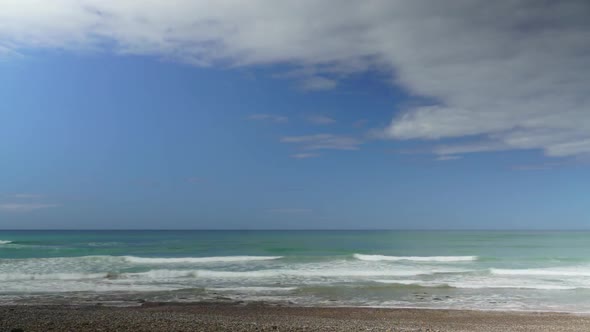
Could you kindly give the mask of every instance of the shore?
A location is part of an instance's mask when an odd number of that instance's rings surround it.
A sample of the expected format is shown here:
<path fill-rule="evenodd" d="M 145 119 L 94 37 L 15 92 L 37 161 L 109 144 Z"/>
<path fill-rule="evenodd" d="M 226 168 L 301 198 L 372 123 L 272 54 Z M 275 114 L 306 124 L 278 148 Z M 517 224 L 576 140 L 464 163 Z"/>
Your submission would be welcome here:
<path fill-rule="evenodd" d="M 176 304 L 144 303 L 141 307 L 71 306 L 56 305 L 52 306 L 0 306 L 0 331 L 26 332 L 41 331 L 234 331 L 424 331 L 590 331 L 590 316 L 561 313 L 496 312 L 453 310 L 346 308 L 306 307 L 277 306 L 266 304 L 218 304 L 214 303 Z"/>

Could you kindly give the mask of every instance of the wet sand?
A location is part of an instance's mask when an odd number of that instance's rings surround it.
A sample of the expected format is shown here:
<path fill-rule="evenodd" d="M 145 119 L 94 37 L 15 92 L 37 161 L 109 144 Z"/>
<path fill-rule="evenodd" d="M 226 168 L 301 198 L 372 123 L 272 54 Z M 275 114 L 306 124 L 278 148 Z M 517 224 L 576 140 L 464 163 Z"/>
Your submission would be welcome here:
<path fill-rule="evenodd" d="M 17 306 L 0 306 L 0 331 L 193 331 L 483 331 L 590 331 L 590 316 L 560 313 L 493 312 L 456 310 L 394 309 L 303 307 L 280 306 L 265 304 L 218 304 L 212 303 L 174 304 L 145 303 L 140 307 L 127 307 L 123 308 L 100 306 L 66 306 L 62 305 L 46 306 L 21 305 Z"/>

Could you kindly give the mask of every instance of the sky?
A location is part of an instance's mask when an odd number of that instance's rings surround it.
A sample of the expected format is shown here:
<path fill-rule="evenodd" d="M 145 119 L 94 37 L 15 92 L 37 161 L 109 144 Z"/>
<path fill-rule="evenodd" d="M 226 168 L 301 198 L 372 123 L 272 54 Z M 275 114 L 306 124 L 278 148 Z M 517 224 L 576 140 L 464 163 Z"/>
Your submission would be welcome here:
<path fill-rule="evenodd" d="M 361 1 L 179 0 L 159 1 L 107 0 L 0 0 L 0 229 L 587 229 L 590 225 L 590 57 L 590 4 L 586 1 Z"/>

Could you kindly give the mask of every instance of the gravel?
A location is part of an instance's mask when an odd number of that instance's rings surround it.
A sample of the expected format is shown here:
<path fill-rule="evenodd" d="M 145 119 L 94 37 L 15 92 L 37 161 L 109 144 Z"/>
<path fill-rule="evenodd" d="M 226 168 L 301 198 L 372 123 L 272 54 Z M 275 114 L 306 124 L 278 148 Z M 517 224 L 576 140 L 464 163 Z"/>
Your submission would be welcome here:
<path fill-rule="evenodd" d="M 590 331 L 590 316 L 556 313 L 531 313 L 442 310 L 353 308 L 297 307 L 255 303 L 245 304 L 222 304 L 210 303 L 176 304 L 151 303 L 146 302 L 139 307 L 128 307 L 122 308 L 97 305 L 89 306 L 66 306 L 62 305 L 44 306 L 21 305 L 17 306 L 0 306 L 0 331 L 24 332 L 39 331 L 73 331 L 77 332 L 92 331 L 198 331 L 412 331 L 416 332 L 455 331 Z"/>

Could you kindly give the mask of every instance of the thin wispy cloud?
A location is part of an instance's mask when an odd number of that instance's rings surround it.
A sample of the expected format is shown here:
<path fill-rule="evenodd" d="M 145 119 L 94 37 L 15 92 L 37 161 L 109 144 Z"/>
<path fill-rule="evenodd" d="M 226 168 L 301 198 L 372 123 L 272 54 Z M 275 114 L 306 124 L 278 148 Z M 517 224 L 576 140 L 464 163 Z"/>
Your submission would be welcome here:
<path fill-rule="evenodd" d="M 275 123 L 285 123 L 289 121 L 288 117 L 279 115 L 269 114 L 253 114 L 248 117 L 248 119 L 258 121 L 267 121 Z"/>
<path fill-rule="evenodd" d="M 312 115 L 307 117 L 307 121 L 315 125 L 328 125 L 336 123 L 335 119 L 328 116 L 322 115 Z"/>
<path fill-rule="evenodd" d="M 0 194 L 0 212 L 30 212 L 42 209 L 53 208 L 60 206 L 59 204 L 44 202 L 46 196 L 41 194 L 21 192 L 21 193 L 4 194 Z"/>
<path fill-rule="evenodd" d="M 289 157 L 296 159 L 305 159 L 316 158 L 320 156 L 320 154 L 314 153 L 296 153 L 298 154 L 293 154 Z"/>
<path fill-rule="evenodd" d="M 462 159 L 462 156 L 452 155 L 441 155 L 443 156 L 439 156 L 435 159 L 438 161 L 446 161 Z"/>
<path fill-rule="evenodd" d="M 290 136 L 283 137 L 279 140 L 283 143 L 296 144 L 300 146 L 305 150 L 358 150 L 363 141 L 353 137 L 328 134 L 314 134 L 316 135 Z"/>
<path fill-rule="evenodd" d="M 552 157 L 590 155 L 590 99 L 587 92 L 590 81 L 586 68 L 590 68 L 590 26 L 588 1 L 459 1 L 348 1 L 330 0 L 313 2 L 256 0 L 244 2 L 191 0 L 146 2 L 118 0 L 63 0 L 52 2 L 51 7 L 41 0 L 4 0 L 0 12 L 0 38 L 3 42 L 3 57 L 21 50 L 39 48 L 80 51 L 107 51 L 119 54 L 153 55 L 201 66 L 237 66 L 285 64 L 306 69 L 300 85 L 303 90 L 328 90 L 337 87 L 339 79 L 350 73 L 377 70 L 388 73 L 395 84 L 420 99 L 429 100 L 432 104 L 408 107 L 394 118 L 389 126 L 381 129 L 381 137 L 398 140 L 440 140 L 459 137 L 478 140 L 485 136 L 487 146 L 470 152 L 521 149 L 538 149 Z"/>
<path fill-rule="evenodd" d="M 29 200 L 36 199 L 44 197 L 44 195 L 33 193 L 8 193 L 4 194 L 0 194 L 0 199 L 10 199 L 25 200 Z"/>
<path fill-rule="evenodd" d="M 23 58 L 23 55 L 15 50 L 15 49 L 4 46 L 0 44 L 0 62 L 5 61 L 7 61 L 12 59 L 16 59 Z"/>
<path fill-rule="evenodd" d="M 19 199 L 34 199 L 41 198 L 44 196 L 39 194 L 25 193 L 18 193 L 16 194 L 10 195 L 11 197 Z"/>
<path fill-rule="evenodd" d="M 353 127 L 358 128 L 363 128 L 367 126 L 368 122 L 368 120 L 366 119 L 362 119 L 358 120 L 353 123 Z"/>
<path fill-rule="evenodd" d="M 10 203 L 0 203 L 0 211 L 7 212 L 31 212 L 37 210 L 50 208 L 54 208 L 59 206 L 58 204 L 36 203 L 31 203 L 14 202 Z"/>
<path fill-rule="evenodd" d="M 555 166 L 542 164 L 538 164 L 540 165 L 516 165 L 511 167 L 512 170 L 519 171 L 534 171 L 549 170 L 555 168 Z"/>
<path fill-rule="evenodd" d="M 300 83 L 300 87 L 304 90 L 309 91 L 322 91 L 334 89 L 338 84 L 336 80 L 330 79 L 324 77 L 314 76 L 316 77 L 311 77 L 304 80 Z"/>
<path fill-rule="evenodd" d="M 442 145 L 434 147 L 432 151 L 434 154 L 443 156 L 464 154 L 485 152 L 500 151 L 509 150 L 510 147 L 500 142 L 490 141 L 486 140 L 486 141 L 459 144 L 447 145 Z"/>
<path fill-rule="evenodd" d="M 510 167 L 512 170 L 519 171 L 537 171 L 550 170 L 558 168 L 575 166 L 584 165 L 588 165 L 588 161 L 579 159 L 568 159 L 570 160 L 555 161 L 555 162 L 551 161 L 527 164 L 514 165 Z"/>

